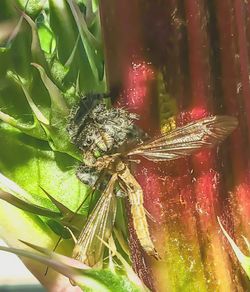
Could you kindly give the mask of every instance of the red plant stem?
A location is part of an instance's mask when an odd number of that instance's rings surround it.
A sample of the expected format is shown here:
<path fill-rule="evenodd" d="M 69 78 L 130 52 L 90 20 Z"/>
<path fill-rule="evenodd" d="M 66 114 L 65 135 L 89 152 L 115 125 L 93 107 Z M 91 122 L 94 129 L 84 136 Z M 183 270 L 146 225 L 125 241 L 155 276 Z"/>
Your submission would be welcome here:
<path fill-rule="evenodd" d="M 145 62 L 142 50 L 140 24 L 138 23 L 140 8 L 137 1 L 133 1 L 128 5 L 126 1 L 104 1 L 100 3 L 101 18 L 103 26 L 103 30 L 105 45 L 105 51 L 108 83 L 110 86 L 110 91 L 113 96 L 117 97 L 118 94 L 122 97 L 118 99 L 120 106 L 126 106 L 132 111 L 144 116 L 148 122 L 151 117 L 152 101 L 149 93 L 150 87 L 150 80 L 152 80 L 153 72 Z M 144 255 L 134 231 L 130 213 L 127 208 L 129 220 L 129 237 L 130 245 L 132 250 L 131 254 L 134 268 L 147 286 L 152 290 L 154 289 L 150 270 L 145 263 Z M 143 124 L 139 125 L 143 128 Z"/>
<path fill-rule="evenodd" d="M 244 16 L 244 6 L 243 1 L 235 0 L 233 0 L 234 4 L 236 23 L 236 32 L 238 36 L 238 46 L 239 60 L 241 80 L 242 85 L 243 97 L 245 110 L 248 114 L 250 111 L 250 93 L 249 70 L 248 66 L 245 65 L 250 63 L 249 62 L 249 58 L 247 50 L 247 48 L 249 44 L 247 41 L 246 30 L 246 26 Z M 246 117 L 248 128 L 248 136 L 249 138 L 250 130 L 250 115 L 247 115 Z"/>
<path fill-rule="evenodd" d="M 249 62 L 246 53 L 247 44 L 245 36 L 239 34 L 244 34 L 242 30 L 246 28 L 239 18 L 243 15 L 238 12 L 242 9 L 240 1 L 234 1 L 234 8 L 229 1 L 219 2 L 218 0 L 217 4 L 218 22 L 220 33 L 219 37 L 220 39 L 222 71 L 221 72 L 222 82 L 221 80 L 224 96 L 224 103 L 228 113 L 236 115 L 239 121 L 239 126 L 232 137 L 232 143 L 230 143 L 230 157 L 231 165 L 225 169 L 229 169 L 225 177 L 229 178 L 226 185 L 228 190 L 232 195 L 230 200 L 232 205 L 232 215 L 235 234 L 233 234 L 232 229 L 228 225 L 226 220 L 224 224 L 241 249 L 247 251 L 241 234 L 249 238 L 250 234 L 249 226 L 250 216 L 250 198 L 249 155 L 249 128 L 248 123 L 249 113 L 248 108 L 244 106 L 246 99 L 249 99 L 248 90 L 243 90 L 243 83 L 245 88 L 249 86 L 244 77 Z M 249 18 L 249 10 L 246 9 L 245 11 Z M 235 262 L 238 261 L 233 257 Z M 241 29 L 241 33 L 237 32 Z"/>
<path fill-rule="evenodd" d="M 204 0 L 173 0 L 150 3 L 140 0 L 131 1 L 128 6 L 124 1 L 108 1 L 102 0 L 101 5 L 102 18 L 106 51 L 107 71 L 111 93 L 117 97 L 116 103 L 124 105 L 141 116 L 139 126 L 151 135 L 155 135 L 159 130 L 157 125 L 159 121 L 157 95 L 157 80 L 159 71 L 163 74 L 164 81 L 167 85 L 167 91 L 176 100 L 179 111 L 177 123 L 181 124 L 213 114 L 229 114 L 239 117 L 240 127 L 218 150 L 204 150 L 190 159 L 155 164 L 144 160 L 135 168 L 135 175 L 144 192 L 144 206 L 156 220 L 158 224 L 149 223 L 152 236 L 156 241 L 156 246 L 165 261 L 157 262 L 144 256 L 136 240 L 131 223 L 129 224 L 132 255 L 136 269 L 144 281 L 151 278 L 149 265 L 153 271 L 155 288 L 160 291 L 182 289 L 183 275 L 189 275 L 189 291 L 198 285 L 200 289 L 217 290 L 222 288 L 229 291 L 245 286 L 242 274 L 228 255 L 232 256 L 227 245 L 223 246 L 222 238 L 216 216 L 222 218 L 231 235 L 235 225 L 235 235 L 239 237 L 239 224 L 245 235 L 250 214 L 249 191 L 249 160 L 245 158 L 248 152 L 249 122 L 249 110 L 248 51 L 247 36 L 250 32 L 245 27 L 244 21 L 249 21 L 249 4 L 245 4 L 240 0 L 228 1 L 212 0 L 208 2 Z M 191 257 L 195 262 L 193 272 L 189 270 Z M 146 273 L 140 271 L 142 262 Z M 186 268 L 185 272 L 178 271 L 182 266 Z"/>
<path fill-rule="evenodd" d="M 206 254 L 203 255 L 203 259 L 206 278 L 210 279 L 208 286 L 211 290 L 218 289 L 219 281 L 223 281 L 223 285 L 227 285 L 226 289 L 231 290 L 232 286 L 232 281 L 227 271 L 231 268 L 228 263 L 226 254 L 222 248 L 218 234 L 218 224 L 216 227 L 216 215 L 219 205 L 217 204 L 220 186 L 219 187 L 220 175 L 218 171 L 216 160 L 216 152 L 209 150 L 204 150 L 198 154 L 193 156 L 192 160 L 192 164 L 194 171 L 194 181 L 193 185 L 196 203 L 196 216 L 198 224 L 198 229 L 200 241 L 200 245 L 206 250 Z M 213 111 L 212 92 L 213 86 L 211 78 L 210 55 L 210 41 L 207 32 L 207 19 L 205 3 L 202 1 L 194 1 L 186 0 L 185 2 L 188 39 L 189 49 L 189 62 L 191 89 L 190 110 L 191 120 L 195 119 L 208 115 Z M 212 241 L 212 247 L 208 244 Z"/>
<path fill-rule="evenodd" d="M 249 56 L 247 50 L 248 45 L 249 47 L 249 40 L 247 43 L 246 29 L 246 25 L 244 17 L 244 9 L 245 9 L 243 1 L 235 0 L 234 3 L 236 23 L 236 32 L 238 36 L 238 52 L 239 56 L 240 76 L 240 82 L 242 86 L 242 97 L 244 105 L 245 117 L 248 131 L 244 131 L 243 135 L 247 135 L 248 139 L 248 146 L 246 150 L 246 154 L 244 159 L 248 158 L 246 162 L 246 166 L 244 174 L 244 180 L 240 186 L 241 194 L 239 194 L 239 205 L 243 208 L 242 217 L 242 222 L 244 230 L 245 236 L 250 236 L 249 224 L 250 220 L 250 171 L 249 148 L 250 126 L 250 87 L 249 76 L 250 72 L 249 67 Z"/>

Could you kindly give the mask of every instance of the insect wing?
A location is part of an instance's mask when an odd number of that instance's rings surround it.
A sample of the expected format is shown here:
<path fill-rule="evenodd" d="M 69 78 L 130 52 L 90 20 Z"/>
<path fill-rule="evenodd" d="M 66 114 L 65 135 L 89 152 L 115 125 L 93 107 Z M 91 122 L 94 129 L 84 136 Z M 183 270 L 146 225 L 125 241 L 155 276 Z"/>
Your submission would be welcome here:
<path fill-rule="evenodd" d="M 117 207 L 116 197 L 114 194 L 114 186 L 118 176 L 114 174 L 111 178 L 103 193 L 99 199 L 95 207 L 89 217 L 81 233 L 73 251 L 73 257 L 78 260 L 90 266 L 94 266 L 95 264 L 99 262 L 103 255 L 104 250 L 104 246 L 103 242 L 107 242 L 107 241 L 111 235 L 116 213 L 116 205 Z"/>
<path fill-rule="evenodd" d="M 157 161 L 171 160 L 183 157 L 194 153 L 203 148 L 210 147 L 222 141 L 237 127 L 238 123 L 236 118 L 228 116 L 212 116 L 192 122 L 182 127 L 179 127 L 168 133 L 162 135 L 153 140 L 144 143 L 138 147 L 130 151 L 127 155 L 140 155 L 148 159 L 148 160 Z"/>

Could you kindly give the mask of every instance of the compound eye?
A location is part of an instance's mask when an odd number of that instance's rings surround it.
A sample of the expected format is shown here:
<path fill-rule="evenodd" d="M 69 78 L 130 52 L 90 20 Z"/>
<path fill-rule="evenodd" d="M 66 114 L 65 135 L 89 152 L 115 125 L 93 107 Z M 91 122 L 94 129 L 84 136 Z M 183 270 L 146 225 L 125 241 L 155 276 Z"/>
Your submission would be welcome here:
<path fill-rule="evenodd" d="M 92 140 L 91 138 L 87 138 L 86 141 L 86 142 L 88 145 L 91 144 Z"/>

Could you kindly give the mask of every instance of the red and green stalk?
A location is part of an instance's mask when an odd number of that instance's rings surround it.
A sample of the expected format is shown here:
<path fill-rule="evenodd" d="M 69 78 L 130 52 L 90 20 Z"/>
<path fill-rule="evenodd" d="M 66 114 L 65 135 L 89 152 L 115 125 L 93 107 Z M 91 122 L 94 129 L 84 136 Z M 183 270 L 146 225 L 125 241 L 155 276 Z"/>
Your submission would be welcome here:
<path fill-rule="evenodd" d="M 156 223 L 149 221 L 151 233 L 162 259 L 158 261 L 148 257 L 141 249 L 129 218 L 130 242 L 134 267 L 139 275 L 152 290 L 163 291 L 229 291 L 249 289 L 249 282 L 221 231 L 217 220 L 218 216 L 226 229 L 242 250 L 247 251 L 241 235 L 250 238 L 250 195 L 249 158 L 250 98 L 249 67 L 250 5 L 246 1 L 236 0 L 231 1 L 177 0 L 147 2 L 142 0 L 122 1 L 101 0 L 100 7 L 103 31 L 108 84 L 115 103 L 126 107 L 140 115 L 139 126 L 152 136 L 160 132 L 162 110 L 170 111 L 174 109 L 165 108 L 160 97 L 158 82 L 161 73 L 167 94 L 177 104 L 176 118 L 177 126 L 209 115 L 222 114 L 236 116 L 239 121 L 239 128 L 218 148 L 204 150 L 190 158 L 164 163 L 154 163 L 143 160 L 133 171 L 144 192 L 145 207 L 155 219 Z"/>

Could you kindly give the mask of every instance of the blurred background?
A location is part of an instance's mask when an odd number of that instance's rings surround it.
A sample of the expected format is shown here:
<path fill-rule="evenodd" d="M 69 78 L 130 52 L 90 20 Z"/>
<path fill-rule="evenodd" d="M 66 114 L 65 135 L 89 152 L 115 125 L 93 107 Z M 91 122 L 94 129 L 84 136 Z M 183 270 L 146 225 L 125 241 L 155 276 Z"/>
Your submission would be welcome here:
<path fill-rule="evenodd" d="M 4 252 L 0 252 L 0 291 L 3 292 L 7 291 L 18 292 L 39 292 L 46 291 L 39 283 L 37 279 L 33 276 L 16 255 Z M 0 239 L 0 246 L 6 246 L 6 244 Z"/>

